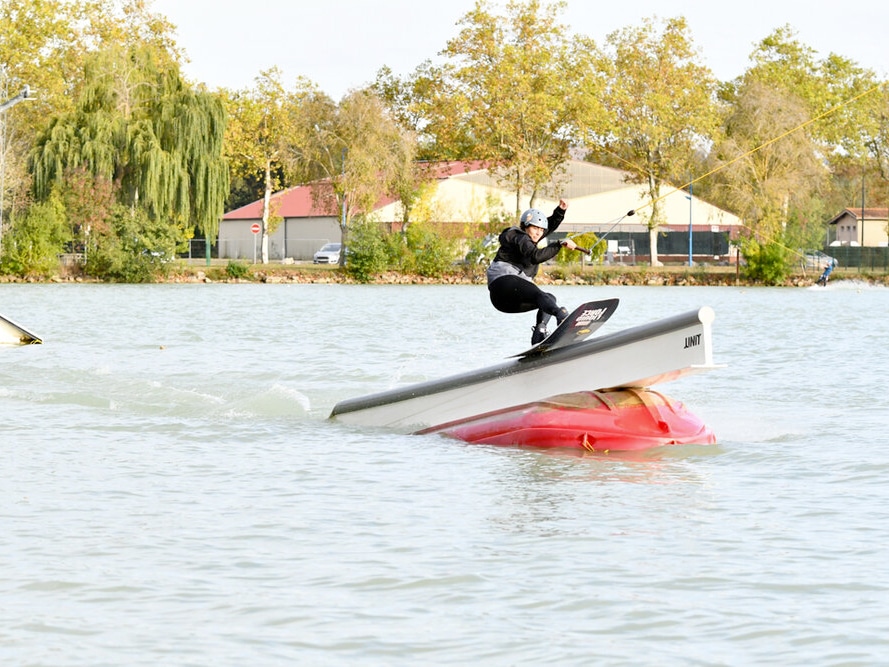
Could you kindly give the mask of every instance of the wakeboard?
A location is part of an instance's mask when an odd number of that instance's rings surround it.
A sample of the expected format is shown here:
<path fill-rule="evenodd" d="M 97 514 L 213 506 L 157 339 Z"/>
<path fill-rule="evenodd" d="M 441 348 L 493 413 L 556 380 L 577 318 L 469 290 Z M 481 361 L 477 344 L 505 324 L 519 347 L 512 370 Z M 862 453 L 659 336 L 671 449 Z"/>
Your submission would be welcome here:
<path fill-rule="evenodd" d="M 546 339 L 521 353 L 511 356 L 516 357 L 531 357 L 583 341 L 591 335 L 608 320 L 615 311 L 619 303 L 619 298 L 608 299 L 584 303 L 573 311 Z"/>

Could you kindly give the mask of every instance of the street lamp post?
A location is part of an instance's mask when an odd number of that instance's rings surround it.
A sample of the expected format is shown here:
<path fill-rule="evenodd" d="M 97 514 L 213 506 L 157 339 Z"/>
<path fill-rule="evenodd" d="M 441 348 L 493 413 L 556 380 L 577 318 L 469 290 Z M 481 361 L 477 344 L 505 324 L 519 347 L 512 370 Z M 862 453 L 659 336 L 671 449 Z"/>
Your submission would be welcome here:
<path fill-rule="evenodd" d="M 30 97 L 30 87 L 26 84 L 23 89 L 19 94 L 0 104 L 0 112 L 7 110 L 9 108 Z"/>
<path fill-rule="evenodd" d="M 860 236 L 860 244 L 863 248 L 864 244 L 864 230 L 865 208 L 865 182 L 864 173 L 862 173 L 862 179 L 861 202 L 861 218 L 860 222 L 859 227 L 861 231 Z"/>
<path fill-rule="evenodd" d="M 692 225 L 693 207 L 693 185 L 689 182 L 689 194 L 686 196 L 689 201 L 689 216 L 688 239 L 688 265 L 689 267 L 693 266 L 693 229 Z"/>
<path fill-rule="evenodd" d="M 345 232 L 346 226 L 347 195 L 344 189 L 342 204 L 341 225 L 341 229 Z M 345 167 L 346 155 L 347 151 L 345 147 L 342 150 L 342 160 L 341 173 L 344 180 L 345 178 Z"/>

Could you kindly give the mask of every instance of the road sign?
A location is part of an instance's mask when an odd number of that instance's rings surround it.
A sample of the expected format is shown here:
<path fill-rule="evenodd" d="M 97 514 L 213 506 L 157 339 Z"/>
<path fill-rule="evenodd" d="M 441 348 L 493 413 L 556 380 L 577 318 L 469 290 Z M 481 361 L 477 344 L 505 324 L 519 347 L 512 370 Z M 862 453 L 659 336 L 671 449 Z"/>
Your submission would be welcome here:
<path fill-rule="evenodd" d="M 251 227 L 251 231 L 254 235 L 259 233 L 261 228 L 259 223 L 253 223 Z"/>

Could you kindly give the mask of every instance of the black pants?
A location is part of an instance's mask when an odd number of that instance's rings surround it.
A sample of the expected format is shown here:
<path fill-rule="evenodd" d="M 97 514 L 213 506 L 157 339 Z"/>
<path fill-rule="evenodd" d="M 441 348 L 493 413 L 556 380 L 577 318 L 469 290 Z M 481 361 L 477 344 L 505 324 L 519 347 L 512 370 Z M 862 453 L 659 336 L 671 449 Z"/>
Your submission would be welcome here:
<path fill-rule="evenodd" d="M 537 325 L 546 325 L 552 316 L 559 315 L 562 309 L 558 305 L 556 298 L 551 294 L 542 291 L 537 285 L 530 281 L 514 275 L 506 275 L 497 278 L 489 284 L 489 294 L 492 305 L 499 311 L 506 313 L 520 313 L 538 309 L 537 318 Z"/>

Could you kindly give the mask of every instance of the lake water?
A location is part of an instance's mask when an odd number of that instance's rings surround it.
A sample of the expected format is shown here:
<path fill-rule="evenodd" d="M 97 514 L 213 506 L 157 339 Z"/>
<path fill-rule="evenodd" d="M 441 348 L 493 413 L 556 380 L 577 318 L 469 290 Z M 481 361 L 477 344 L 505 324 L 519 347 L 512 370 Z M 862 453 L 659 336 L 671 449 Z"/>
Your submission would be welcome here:
<path fill-rule="evenodd" d="M 663 448 L 637 457 L 560 453 L 470 445 L 435 436 L 411 436 L 345 426 L 326 420 L 336 401 L 485 366 L 527 347 L 532 316 L 493 312 L 484 286 L 204 285 L 0 285 L 0 312 L 43 337 L 44 345 L 0 349 L 0 514 L 0 663 L 7 665 L 726 665 L 873 665 L 889 663 L 889 316 L 889 289 L 839 280 L 825 288 L 553 287 L 563 305 L 617 295 L 622 305 L 600 332 L 605 334 L 707 305 L 714 307 L 714 358 L 726 368 L 658 386 L 714 429 L 719 446 Z"/>

